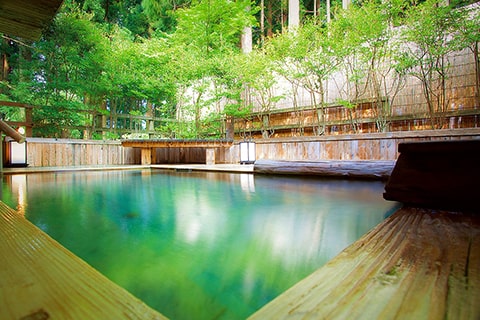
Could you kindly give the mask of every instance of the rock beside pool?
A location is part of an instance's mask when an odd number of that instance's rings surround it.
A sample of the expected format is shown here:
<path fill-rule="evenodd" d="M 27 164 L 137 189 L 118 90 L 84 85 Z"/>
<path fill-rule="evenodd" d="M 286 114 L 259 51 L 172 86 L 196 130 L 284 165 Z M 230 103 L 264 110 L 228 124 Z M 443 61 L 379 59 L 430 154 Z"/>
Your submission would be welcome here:
<path fill-rule="evenodd" d="M 123 216 L 121 217 L 128 219 L 134 219 L 139 217 L 140 215 L 139 213 L 135 212 L 130 212 L 123 214 Z"/>

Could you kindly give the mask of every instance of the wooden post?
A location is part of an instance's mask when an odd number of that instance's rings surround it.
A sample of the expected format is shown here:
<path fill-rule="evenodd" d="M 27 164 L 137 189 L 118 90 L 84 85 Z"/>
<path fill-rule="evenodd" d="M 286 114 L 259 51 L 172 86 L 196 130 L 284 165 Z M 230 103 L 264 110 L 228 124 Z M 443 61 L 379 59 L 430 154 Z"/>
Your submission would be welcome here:
<path fill-rule="evenodd" d="M 25 137 L 32 137 L 33 135 L 33 130 L 32 126 L 33 122 L 33 118 L 32 113 L 33 113 L 33 109 L 32 107 L 29 107 L 25 108 L 25 120 L 26 124 L 25 129 Z"/>
<path fill-rule="evenodd" d="M 241 37 L 241 45 L 242 53 L 248 54 L 248 53 L 252 52 L 252 46 L 253 48 L 252 41 L 252 27 L 248 26 L 243 29 Z"/>
<path fill-rule="evenodd" d="M 209 165 L 214 165 L 215 163 L 215 149 L 213 148 L 207 148 L 206 151 L 206 164 Z"/>
<path fill-rule="evenodd" d="M 342 0 L 342 8 L 345 10 L 347 10 L 351 3 L 351 0 Z"/>
<path fill-rule="evenodd" d="M 156 148 L 151 148 L 151 164 L 156 164 Z"/>
<path fill-rule="evenodd" d="M 141 148 L 141 164 L 144 165 L 148 165 L 152 164 L 152 152 L 153 148 Z"/>

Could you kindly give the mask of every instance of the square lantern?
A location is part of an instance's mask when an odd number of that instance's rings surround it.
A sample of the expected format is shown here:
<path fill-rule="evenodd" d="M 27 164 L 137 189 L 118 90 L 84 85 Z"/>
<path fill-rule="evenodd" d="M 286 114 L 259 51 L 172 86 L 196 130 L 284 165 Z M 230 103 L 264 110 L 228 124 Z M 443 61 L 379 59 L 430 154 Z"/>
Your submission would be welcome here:
<path fill-rule="evenodd" d="M 255 143 L 253 142 L 248 142 L 244 141 L 246 142 L 240 142 L 240 164 L 251 164 L 255 162 L 256 158 L 255 147 Z"/>
<path fill-rule="evenodd" d="M 15 167 L 24 167 L 28 166 L 27 161 L 27 142 L 19 143 L 13 140 L 7 140 L 7 146 L 6 155 L 7 161 L 6 166 Z"/>

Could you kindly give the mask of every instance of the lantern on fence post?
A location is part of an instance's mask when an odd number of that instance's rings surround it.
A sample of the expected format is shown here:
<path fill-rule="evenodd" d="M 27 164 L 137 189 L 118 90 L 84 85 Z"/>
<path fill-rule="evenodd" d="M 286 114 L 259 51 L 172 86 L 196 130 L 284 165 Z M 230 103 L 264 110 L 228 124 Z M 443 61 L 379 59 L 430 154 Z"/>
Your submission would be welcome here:
<path fill-rule="evenodd" d="M 3 163 L 3 159 L 6 158 L 6 163 L 12 165 L 12 156 L 16 157 L 15 158 L 15 162 L 19 161 L 21 162 L 14 164 L 17 166 L 26 166 L 26 146 L 25 137 L 21 135 L 21 134 L 11 127 L 5 122 L 0 118 L 0 132 L 5 133 L 6 137 L 5 139 L 6 145 L 6 149 L 5 157 L 1 156 Z M 13 145 L 14 153 L 12 155 L 12 142 L 14 142 L 18 145 Z M 23 160 L 19 159 L 23 156 Z M 25 143 L 25 145 L 21 144 Z M 24 130 L 23 128 L 20 129 Z"/>
<path fill-rule="evenodd" d="M 18 130 L 19 137 L 21 137 L 21 139 L 17 137 L 5 137 L 6 147 L 5 153 L 6 162 L 6 166 L 13 167 L 24 167 L 28 166 L 27 161 L 27 143 L 24 137 L 22 136 L 25 132 L 24 128 L 20 127 Z"/>
<path fill-rule="evenodd" d="M 239 147 L 240 145 L 240 164 L 251 164 L 255 162 L 256 155 L 255 148 L 255 143 L 251 141 L 242 141 L 244 142 L 240 142 Z"/>
<path fill-rule="evenodd" d="M 6 151 L 8 152 L 7 159 L 9 159 L 7 166 L 16 167 L 24 167 L 28 166 L 27 161 L 27 142 L 21 143 L 21 144 L 13 140 L 8 139 L 7 141 L 8 145 Z"/>

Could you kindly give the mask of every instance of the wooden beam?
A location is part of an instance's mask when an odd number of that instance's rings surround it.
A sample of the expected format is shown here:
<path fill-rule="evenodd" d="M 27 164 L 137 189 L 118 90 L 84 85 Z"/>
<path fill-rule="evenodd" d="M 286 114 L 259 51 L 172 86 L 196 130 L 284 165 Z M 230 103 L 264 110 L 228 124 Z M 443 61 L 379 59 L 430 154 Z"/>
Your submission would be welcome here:
<path fill-rule="evenodd" d="M 27 319 L 89 319 L 93 317 L 99 319 L 167 319 L 155 311 L 123 289 L 109 280 L 82 260 L 63 247 L 12 209 L 0 201 L 0 264 L 2 269 L 0 276 L 0 302 L 2 319 L 8 320 Z"/>
<path fill-rule="evenodd" d="M 18 36 L 30 40 L 38 40 L 40 37 L 43 30 L 51 21 L 54 17 L 57 11 L 63 2 L 63 0 L 2 0 L 0 3 L 0 32 L 5 34 Z"/>
<path fill-rule="evenodd" d="M 127 147 L 153 148 L 165 148 L 190 147 L 194 148 L 203 147 L 209 148 L 218 147 L 226 147 L 234 145 L 232 140 L 191 140 L 169 139 L 133 139 L 129 140 L 122 140 L 122 146 Z"/>
<path fill-rule="evenodd" d="M 251 320 L 262 319 L 405 319 L 480 319 L 480 216 L 470 215 L 458 212 L 435 211 L 415 208 L 402 208 L 321 268 L 282 294 L 250 317 Z"/>
<path fill-rule="evenodd" d="M 8 101 L 0 101 L 0 106 L 8 106 L 24 108 L 28 109 L 32 109 L 35 107 L 33 106 L 28 104 L 16 102 Z"/>
<path fill-rule="evenodd" d="M 0 120 L 0 131 L 4 132 L 7 136 L 9 136 L 19 143 L 21 143 L 25 142 L 25 137 L 23 136 L 15 130 L 2 120 Z"/>

